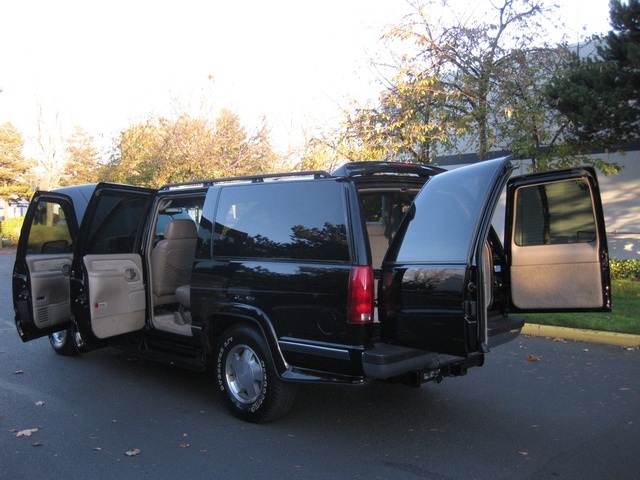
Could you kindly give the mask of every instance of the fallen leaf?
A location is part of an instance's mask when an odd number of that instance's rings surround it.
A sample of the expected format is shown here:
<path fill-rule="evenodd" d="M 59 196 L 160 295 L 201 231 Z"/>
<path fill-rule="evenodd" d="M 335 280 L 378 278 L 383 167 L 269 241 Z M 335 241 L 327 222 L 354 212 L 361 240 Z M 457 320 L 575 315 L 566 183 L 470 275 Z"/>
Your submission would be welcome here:
<path fill-rule="evenodd" d="M 527 356 L 527 360 L 533 362 L 539 362 L 540 360 L 541 359 L 537 356 L 532 354 L 528 354 Z"/>
<path fill-rule="evenodd" d="M 136 448 L 137 449 L 130 450 L 126 452 L 125 451 L 125 455 L 130 456 L 136 456 L 140 454 L 141 452 L 140 450 Z"/>
<path fill-rule="evenodd" d="M 17 370 L 13 372 L 13 373 L 17 375 L 22 374 L 25 372 L 22 370 Z"/>
<path fill-rule="evenodd" d="M 37 447 L 43 446 L 45 444 L 42 442 L 34 442 L 32 445 L 32 446 Z"/>
<path fill-rule="evenodd" d="M 189 436 L 189 434 L 185 433 L 184 432 L 182 436 L 185 437 Z"/>
<path fill-rule="evenodd" d="M 519 451 L 517 452 L 520 456 L 521 455 L 525 456 L 529 454 L 529 452 L 523 451 Z"/>
<path fill-rule="evenodd" d="M 35 404 L 35 406 L 41 406 L 45 404 L 45 402 L 43 401 L 36 401 Z"/>
<path fill-rule="evenodd" d="M 102 448 L 100 447 L 94 447 L 93 450 L 96 451 L 102 451 Z"/>
<path fill-rule="evenodd" d="M 189 443 L 181 443 L 180 442 L 179 447 L 183 448 L 187 448 L 191 446 L 190 445 Z"/>
<path fill-rule="evenodd" d="M 620 391 L 628 391 L 631 389 L 627 387 L 623 387 L 618 390 Z"/>
<path fill-rule="evenodd" d="M 28 437 L 39 430 L 38 426 L 37 428 L 21 430 L 14 434 L 17 437 L 24 437 L 22 436 Z"/>
<path fill-rule="evenodd" d="M 568 342 L 564 339 L 559 337 L 558 338 L 554 338 L 554 342 L 566 343 Z"/>

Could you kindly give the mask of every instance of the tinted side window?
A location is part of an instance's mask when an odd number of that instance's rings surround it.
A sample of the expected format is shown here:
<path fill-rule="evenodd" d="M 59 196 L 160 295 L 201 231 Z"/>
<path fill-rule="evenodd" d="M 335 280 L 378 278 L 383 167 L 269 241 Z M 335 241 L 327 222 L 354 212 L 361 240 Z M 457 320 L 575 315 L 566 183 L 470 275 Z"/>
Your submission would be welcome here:
<path fill-rule="evenodd" d="M 104 254 L 133 253 L 136 240 L 141 230 L 141 221 L 148 204 L 148 198 L 128 197 L 122 193 L 104 192 L 101 196 L 91 224 L 86 251 L 87 254 Z"/>
<path fill-rule="evenodd" d="M 72 240 L 65 213 L 61 205 L 55 202 L 41 201 L 37 206 L 29 232 L 27 250 L 27 255 L 32 254 L 46 254 L 69 253 Z"/>
<path fill-rule="evenodd" d="M 275 258 L 345 261 L 349 260 L 343 186 L 332 180 L 330 181 L 280 182 L 246 185 L 232 185 L 222 188 L 215 218 L 213 249 L 213 256 Z"/>
<path fill-rule="evenodd" d="M 396 260 L 403 262 L 442 262 L 463 263 L 467 261 L 482 211 L 486 204 L 492 188 L 505 164 L 505 160 L 495 160 L 475 164 L 443 173 L 430 178 L 416 198 L 394 239 L 392 250 Z"/>
<path fill-rule="evenodd" d="M 588 243 L 596 240 L 596 229 L 589 186 L 584 181 L 569 180 L 561 182 L 523 187 L 518 190 L 516 200 L 515 243 L 519 246 L 548 245 L 576 243 Z"/>

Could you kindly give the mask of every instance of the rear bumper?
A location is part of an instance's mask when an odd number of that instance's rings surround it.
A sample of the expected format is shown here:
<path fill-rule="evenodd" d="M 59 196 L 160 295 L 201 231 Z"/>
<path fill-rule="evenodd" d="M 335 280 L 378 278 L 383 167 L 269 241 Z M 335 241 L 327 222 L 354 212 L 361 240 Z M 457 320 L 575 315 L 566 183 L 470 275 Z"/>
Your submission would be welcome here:
<path fill-rule="evenodd" d="M 458 362 L 464 362 L 467 360 L 460 357 L 449 356 L 401 346 L 382 343 L 376 343 L 373 348 L 362 353 L 362 360 L 365 377 L 379 379 L 387 379 L 399 376 L 409 372 L 420 371 L 438 370 L 446 365 Z"/>

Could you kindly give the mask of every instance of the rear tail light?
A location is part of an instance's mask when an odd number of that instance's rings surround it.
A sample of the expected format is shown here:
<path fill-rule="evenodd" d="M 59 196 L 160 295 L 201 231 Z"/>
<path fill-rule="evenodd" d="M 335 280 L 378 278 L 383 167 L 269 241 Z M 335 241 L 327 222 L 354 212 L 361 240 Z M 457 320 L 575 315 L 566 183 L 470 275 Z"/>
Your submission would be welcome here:
<path fill-rule="evenodd" d="M 357 266 L 352 268 L 350 276 L 348 312 L 348 323 L 357 324 L 365 324 L 373 322 L 374 302 L 374 275 L 373 268 L 369 266 Z"/>

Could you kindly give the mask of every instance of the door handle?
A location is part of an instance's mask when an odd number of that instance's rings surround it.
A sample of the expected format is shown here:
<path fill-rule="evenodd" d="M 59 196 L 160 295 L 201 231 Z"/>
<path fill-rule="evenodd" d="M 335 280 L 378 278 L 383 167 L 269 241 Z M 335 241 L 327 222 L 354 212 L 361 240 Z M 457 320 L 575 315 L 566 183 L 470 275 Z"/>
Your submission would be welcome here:
<path fill-rule="evenodd" d="M 71 265 L 69 264 L 63 264 L 61 268 L 62 272 L 64 276 L 69 277 L 71 274 Z"/>
<path fill-rule="evenodd" d="M 138 275 L 136 270 L 132 268 L 126 268 L 124 272 L 125 279 L 128 281 L 133 281 L 137 279 Z"/>

